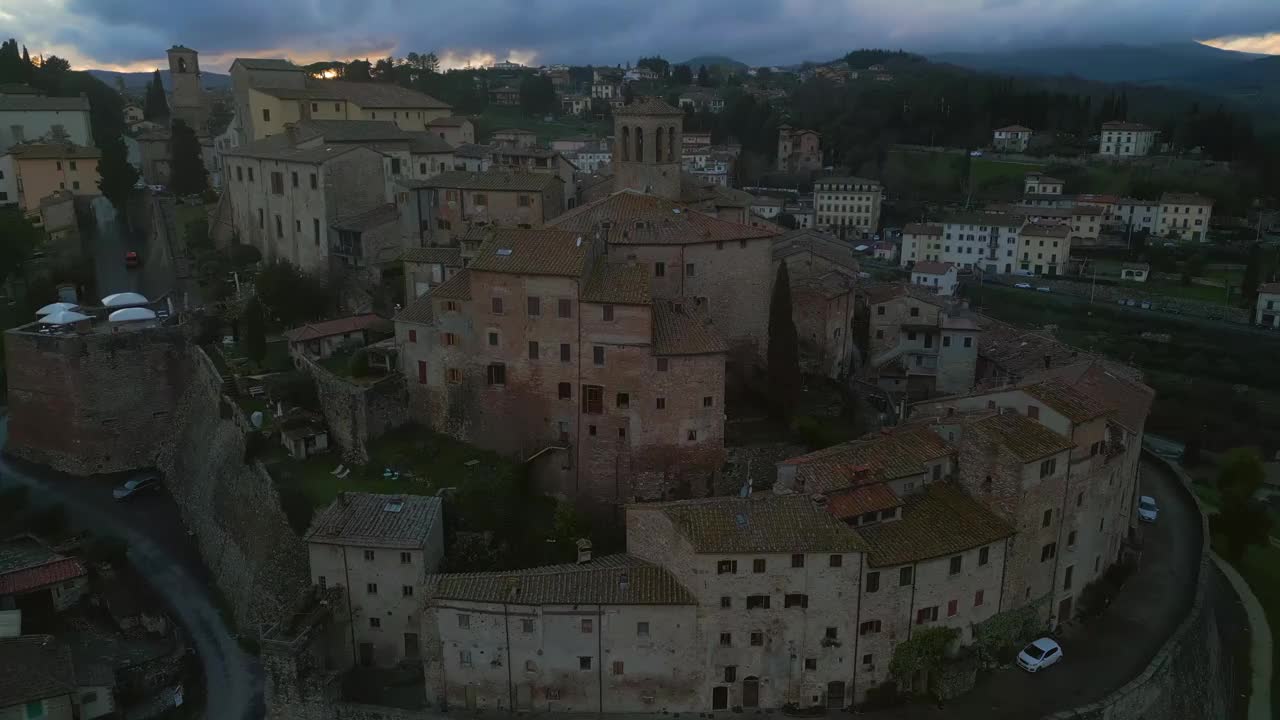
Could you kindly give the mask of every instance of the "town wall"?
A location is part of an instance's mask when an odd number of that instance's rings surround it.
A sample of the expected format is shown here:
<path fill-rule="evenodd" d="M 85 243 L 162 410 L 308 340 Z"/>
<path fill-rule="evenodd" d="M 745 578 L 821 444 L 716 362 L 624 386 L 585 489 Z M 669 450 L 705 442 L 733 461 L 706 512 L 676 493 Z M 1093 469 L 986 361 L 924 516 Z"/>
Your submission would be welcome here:
<path fill-rule="evenodd" d="M 408 399 L 403 378 L 397 373 L 367 385 L 356 384 L 340 378 L 314 362 L 304 358 L 305 367 L 315 383 L 318 397 L 331 440 L 342 448 L 344 460 L 359 464 L 368 462 L 367 443 L 404 424 L 408 421 Z"/>
<path fill-rule="evenodd" d="M 17 328 L 5 334 L 10 435 L 6 451 L 19 458 L 78 475 L 120 472 L 155 466 L 157 450 L 168 443 L 176 426 L 173 416 L 190 374 L 185 338 L 179 325 L 114 332 L 92 332 L 87 334 L 47 336 Z"/>

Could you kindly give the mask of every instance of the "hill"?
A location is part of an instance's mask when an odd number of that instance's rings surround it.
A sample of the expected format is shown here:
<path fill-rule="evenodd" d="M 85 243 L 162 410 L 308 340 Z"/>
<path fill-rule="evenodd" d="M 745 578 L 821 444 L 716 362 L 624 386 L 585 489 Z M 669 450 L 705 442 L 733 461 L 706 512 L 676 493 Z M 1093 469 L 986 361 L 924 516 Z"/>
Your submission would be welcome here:
<path fill-rule="evenodd" d="M 117 78 L 123 77 L 126 89 L 130 91 L 142 92 L 153 77 L 153 72 L 130 72 L 126 73 L 104 70 L 91 69 L 86 72 L 102 81 L 112 88 L 116 88 Z M 229 88 L 231 84 L 231 79 L 229 75 L 209 72 L 201 72 L 202 84 L 206 90 Z M 169 70 L 161 70 L 162 81 L 167 91 L 173 90 Z"/>
<path fill-rule="evenodd" d="M 931 60 L 982 71 L 1024 75 L 1059 76 L 1064 75 L 1105 82 L 1151 83 L 1172 81 L 1183 77 L 1225 72 L 1247 64 L 1264 56 L 1222 50 L 1193 42 L 1145 46 L 1115 45 L 1031 48 L 989 53 L 944 53 L 931 56 Z"/>
<path fill-rule="evenodd" d="M 1172 80 L 1169 84 L 1226 96 L 1247 104 L 1276 106 L 1280 104 L 1280 56 L 1266 56 L 1246 62 L 1233 64 L 1225 68 L 1214 68 L 1188 74 Z"/>
<path fill-rule="evenodd" d="M 725 56 L 707 55 L 709 56 L 698 56 L 679 63 L 672 63 L 672 65 L 687 65 L 696 73 L 699 67 L 704 65 L 710 68 L 719 66 L 731 72 L 738 73 L 745 72 L 748 68 L 747 64 Z"/>

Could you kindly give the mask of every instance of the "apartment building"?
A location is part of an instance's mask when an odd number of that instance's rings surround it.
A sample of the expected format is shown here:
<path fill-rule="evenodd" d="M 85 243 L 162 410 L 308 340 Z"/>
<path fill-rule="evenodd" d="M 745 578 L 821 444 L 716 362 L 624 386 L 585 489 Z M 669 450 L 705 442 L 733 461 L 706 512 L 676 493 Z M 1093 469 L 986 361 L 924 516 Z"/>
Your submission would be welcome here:
<path fill-rule="evenodd" d="M 1125 230 L 1140 231 L 1154 233 L 1158 226 L 1161 204 L 1157 201 L 1124 197 L 1117 200 L 1115 204 L 1112 217 L 1115 223 L 1123 226 Z"/>
<path fill-rule="evenodd" d="M 14 145 L 25 143 L 46 143 L 73 144 L 79 146 L 92 146 L 94 141 L 91 133 L 89 100 L 85 96 L 73 97 L 52 97 L 31 93 L 7 93 L 0 89 L 0 154 Z"/>
<path fill-rule="evenodd" d="M 1053 276 L 1061 273 L 1069 256 L 1071 244 L 1071 227 L 1064 224 L 1048 224 L 1033 222 L 1028 222 L 1021 231 L 1016 253 L 1019 270 L 1026 271 L 1038 276 L 1042 275 Z"/>
<path fill-rule="evenodd" d="M 1030 128 L 1016 124 L 999 128 L 993 131 L 993 138 L 992 145 L 997 151 L 1006 152 L 1023 152 L 1027 149 L 1034 131 Z"/>
<path fill-rule="evenodd" d="M 455 170 L 439 174 L 424 180 L 405 180 L 399 183 L 406 195 L 402 203 L 402 216 L 406 233 L 418 237 L 424 246 L 453 246 L 472 226 L 539 228 L 563 209 L 563 182 L 556 175 L 527 172 L 471 172 Z M 463 256 L 469 259 L 476 247 L 463 247 Z"/>
<path fill-rule="evenodd" d="M 350 660 L 353 665 L 392 667 L 404 661 L 418 661 L 423 655 L 421 632 L 422 591 L 426 577 L 437 571 L 444 552 L 442 501 L 437 496 L 343 493 L 315 516 L 304 538 L 307 545 L 313 584 L 322 589 L 341 586 L 350 624 Z"/>
<path fill-rule="evenodd" d="M 947 262 L 922 261 L 916 263 L 911 270 L 911 283 L 937 295 L 944 296 L 954 296 L 958 283 L 957 270 L 954 264 Z"/>
<path fill-rule="evenodd" d="M 882 189 L 880 183 L 873 180 L 855 177 L 831 177 L 816 179 L 814 186 L 817 227 L 836 234 L 845 239 L 857 239 L 867 237 L 878 232 Z"/>
<path fill-rule="evenodd" d="M 1208 197 L 1192 193 L 1164 193 L 1160 199 L 1159 222 L 1156 229 L 1157 235 L 1182 242 L 1207 242 L 1208 238 L 1207 233 L 1212 215 L 1213 201 Z"/>
<path fill-rule="evenodd" d="M 593 174 L 611 166 L 613 153 L 611 144 L 603 142 L 586 145 L 574 151 L 570 151 L 566 156 L 580 173 Z"/>
<path fill-rule="evenodd" d="M 1155 146 L 1158 130 L 1144 124 L 1119 121 L 1111 121 L 1102 123 L 1099 150 L 1100 156 L 1120 158 L 1143 156 L 1150 154 Z"/>
<path fill-rule="evenodd" d="M 464 117 L 447 116 L 435 118 L 427 122 L 427 131 L 435 134 L 442 140 L 452 146 L 475 143 L 475 130 L 472 121 Z"/>
<path fill-rule="evenodd" d="M 100 195 L 98 162 L 102 154 L 96 147 L 57 143 L 27 143 L 11 147 L 0 161 L 0 173 L 12 174 L 12 184 L 6 189 L 6 180 L 0 177 L 0 191 L 7 197 L 0 197 L 0 203 L 14 202 L 29 216 L 39 214 L 41 200 L 61 191 L 83 196 Z M 17 194 L 10 196 L 10 189 Z"/>
<path fill-rule="evenodd" d="M 820 145 L 820 134 L 813 130 L 793 128 L 785 124 L 778 129 L 779 134 L 777 160 L 777 167 L 780 172 L 789 173 L 802 173 L 820 170 L 823 165 L 823 157 Z"/>
<path fill-rule="evenodd" d="M 907 399 L 916 400 L 943 394 L 965 393 L 973 389 L 977 371 L 979 326 L 974 316 L 961 304 L 918 285 L 902 283 L 867 286 L 859 292 L 869 318 L 867 361 L 864 368 L 865 375 L 893 400 Z"/>
<path fill-rule="evenodd" d="M 926 224 L 909 224 L 904 227 L 902 250 L 899 262 L 902 267 L 909 267 L 914 263 L 924 261 L 952 263 L 959 271 L 977 270 L 993 273 L 1009 273 L 1013 271 L 1020 233 L 1026 218 L 1016 212 L 966 212 L 952 214 L 938 223 Z"/>

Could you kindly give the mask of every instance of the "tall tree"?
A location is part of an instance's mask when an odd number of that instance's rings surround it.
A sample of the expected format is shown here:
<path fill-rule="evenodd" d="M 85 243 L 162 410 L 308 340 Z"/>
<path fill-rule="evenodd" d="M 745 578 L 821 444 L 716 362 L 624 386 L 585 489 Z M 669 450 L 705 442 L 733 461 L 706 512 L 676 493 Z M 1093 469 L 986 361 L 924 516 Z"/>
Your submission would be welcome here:
<path fill-rule="evenodd" d="M 243 313 L 245 332 L 245 347 L 246 355 L 256 364 L 261 364 L 266 354 L 266 341 L 264 312 L 262 304 L 257 296 L 253 296 L 244 306 Z"/>
<path fill-rule="evenodd" d="M 108 140 L 99 140 L 99 146 L 102 154 L 98 167 L 100 177 L 98 184 L 100 191 L 112 204 L 122 219 L 126 216 L 128 195 L 140 176 L 137 171 L 127 160 L 127 149 L 122 138 L 116 137 Z"/>
<path fill-rule="evenodd" d="M 182 120 L 173 120 L 170 146 L 171 190 L 178 196 L 201 194 L 208 189 L 207 172 L 204 165 L 200 143 L 195 131 Z"/>
<path fill-rule="evenodd" d="M 550 77 L 541 75 L 526 74 L 519 85 L 519 96 L 521 107 L 527 115 L 536 116 L 550 114 L 556 110 L 556 97 L 554 87 Z"/>
<path fill-rule="evenodd" d="M 681 64 L 674 67 L 672 71 L 672 80 L 673 84 L 684 86 L 693 84 L 693 74 L 691 68 L 687 65 Z"/>
<path fill-rule="evenodd" d="M 156 120 L 168 117 L 170 113 L 160 70 L 155 69 L 151 82 L 147 86 L 144 103 L 144 117 L 148 120 Z"/>
<path fill-rule="evenodd" d="M 20 271 L 22 266 L 30 257 L 35 248 L 44 240 L 44 232 L 35 226 L 16 208 L 0 208 L 0 237 L 4 238 L 4 242 L 0 244 L 0 280 L 6 279 Z"/>
<path fill-rule="evenodd" d="M 704 87 L 708 87 L 712 86 L 711 77 L 706 66 L 702 64 L 699 68 L 697 75 L 697 85 Z"/>
<path fill-rule="evenodd" d="M 1255 241 L 1250 247 L 1248 259 L 1242 279 L 1241 290 L 1241 302 L 1243 307 L 1252 310 L 1255 306 L 1259 287 L 1261 283 L 1261 278 L 1263 257 L 1261 245 Z"/>
<path fill-rule="evenodd" d="M 767 366 L 771 412 L 779 419 L 789 421 L 794 411 L 801 389 L 797 331 L 793 319 L 789 276 L 787 265 L 783 260 L 777 271 L 769 308 Z"/>
<path fill-rule="evenodd" d="M 1225 554 L 1229 560 L 1239 562 L 1249 546 L 1267 544 L 1271 526 L 1270 515 L 1253 497 L 1266 477 L 1262 461 L 1256 450 L 1245 448 L 1238 448 L 1227 453 L 1222 462 L 1217 482 L 1221 500 L 1219 512 L 1210 519 L 1214 532 L 1223 536 Z"/>

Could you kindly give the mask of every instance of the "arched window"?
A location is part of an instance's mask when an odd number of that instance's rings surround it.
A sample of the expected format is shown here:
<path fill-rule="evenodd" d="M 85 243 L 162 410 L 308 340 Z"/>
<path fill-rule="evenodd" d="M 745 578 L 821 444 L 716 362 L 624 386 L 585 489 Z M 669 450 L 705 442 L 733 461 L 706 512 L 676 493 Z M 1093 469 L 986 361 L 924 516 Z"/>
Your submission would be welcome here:
<path fill-rule="evenodd" d="M 643 128 L 637 127 L 635 133 L 635 160 L 638 162 L 643 162 L 644 158 L 643 133 Z"/>
<path fill-rule="evenodd" d="M 187 64 L 185 58 L 180 57 L 178 60 L 178 68 L 179 72 L 183 73 L 187 72 Z"/>
<path fill-rule="evenodd" d="M 668 129 L 668 162 L 675 162 L 675 157 L 676 135 L 674 126 L 670 126 Z"/>
<path fill-rule="evenodd" d="M 629 160 L 630 142 L 630 128 L 625 125 L 622 129 L 620 155 L 621 155 L 620 160 L 625 161 Z"/>
<path fill-rule="evenodd" d="M 660 163 L 663 159 L 663 135 L 662 128 L 656 128 L 655 137 L 655 161 Z"/>

